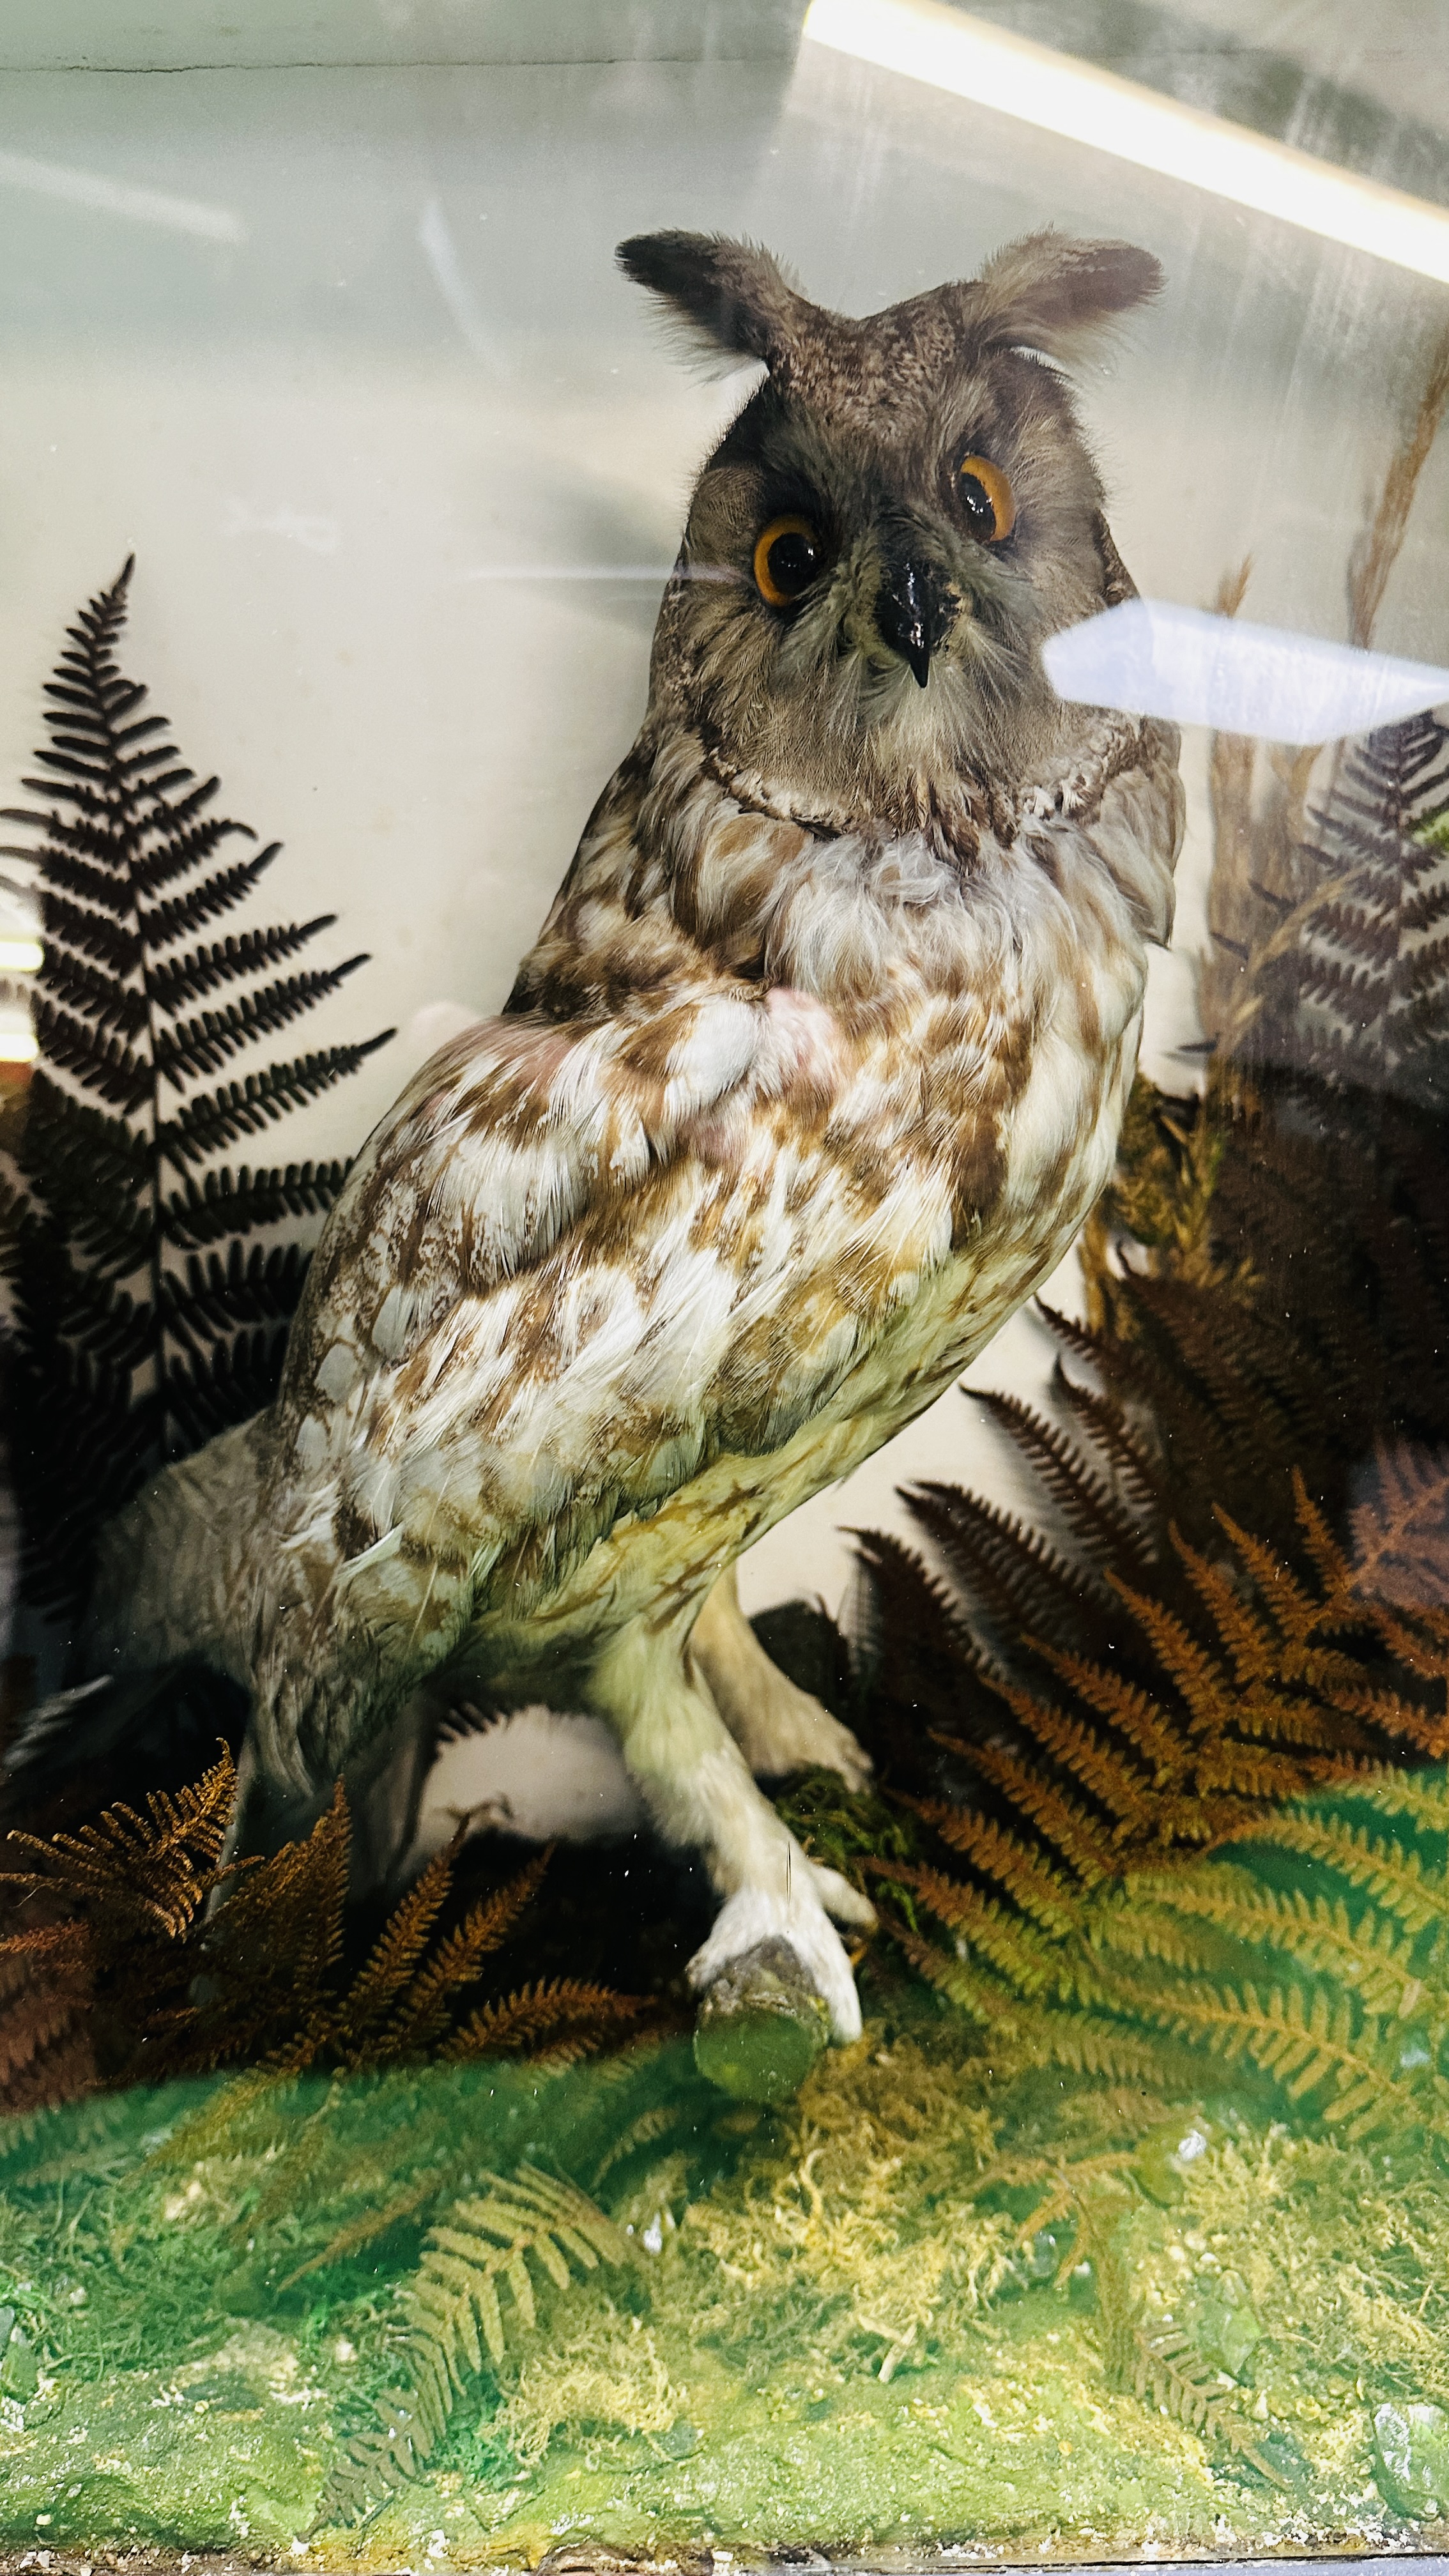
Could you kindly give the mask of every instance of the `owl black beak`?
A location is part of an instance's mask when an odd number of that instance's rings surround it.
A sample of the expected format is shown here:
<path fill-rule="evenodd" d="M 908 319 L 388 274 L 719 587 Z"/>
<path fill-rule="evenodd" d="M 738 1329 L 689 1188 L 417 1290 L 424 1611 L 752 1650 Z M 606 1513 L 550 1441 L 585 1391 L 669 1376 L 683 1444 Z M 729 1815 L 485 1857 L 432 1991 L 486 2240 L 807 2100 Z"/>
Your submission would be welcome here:
<path fill-rule="evenodd" d="M 875 622 L 882 641 L 908 665 L 919 686 L 924 689 L 928 682 L 931 656 L 940 646 L 953 623 L 955 603 L 947 594 L 939 577 L 930 569 L 907 558 L 886 564 L 875 602 Z"/>

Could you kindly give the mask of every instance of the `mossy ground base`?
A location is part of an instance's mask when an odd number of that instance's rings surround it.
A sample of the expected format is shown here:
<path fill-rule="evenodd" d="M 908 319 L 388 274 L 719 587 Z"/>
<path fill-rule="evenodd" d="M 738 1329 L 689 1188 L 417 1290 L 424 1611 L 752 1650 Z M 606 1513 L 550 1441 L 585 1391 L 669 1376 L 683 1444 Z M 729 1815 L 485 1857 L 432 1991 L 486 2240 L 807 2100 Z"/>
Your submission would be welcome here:
<path fill-rule="evenodd" d="M 1009 2129 L 956 2024 L 929 2008 L 871 2023 L 858 2049 L 826 2052 L 793 2104 L 749 2112 L 700 2086 L 686 2041 L 645 2054 L 651 2108 L 630 2114 L 636 2149 L 599 2178 L 599 2143 L 625 2098 L 618 2066 L 556 2076 L 510 2067 L 290 2090 L 231 2133 L 214 2122 L 220 2088 L 128 2097 L 33 2124 L 0 2170 L 0 2302 L 12 2301 L 28 2344 L 23 2398 L 0 2391 L 0 2543 L 14 2551 L 172 2550 L 327 2568 L 522 2566 L 570 2540 L 620 2549 L 930 2553 L 941 2542 L 1013 2561 L 1431 2546 L 1449 2532 L 1396 2511 L 1379 2484 L 1374 2410 L 1449 2399 L 1449 2196 L 1440 2177 L 1216 2104 L 1210 2118 L 1143 2106 L 1132 2166 L 1114 2186 L 1118 2251 L 1146 2320 L 1238 2362 L 1208 2380 L 1279 2472 L 1274 2483 L 1228 2447 L 1110 2380 L 1090 2273 L 1059 2224 L 1022 2247 L 1019 2208 L 980 2201 L 982 2157 L 1041 2139 L 1044 2096 L 1020 2098 Z M 448 2425 L 420 2472 L 359 2523 L 316 2518 L 337 2457 L 408 2367 L 402 2303 L 425 2232 L 406 2212 L 352 2253 L 317 2262 L 338 2206 L 358 2213 L 395 2188 L 396 2168 L 453 2136 L 461 2190 L 525 2160 L 575 2174 L 625 2228 L 636 2259 L 540 2294 L 531 2330 L 509 2308 L 503 2361 L 463 2373 Z M 1062 2103 L 1053 2078 L 1051 2123 L 1074 2117 L 1076 2158 L 1123 2098 Z M 209 2105 L 204 2154 L 185 2154 L 181 2121 Z M 1171 2152 L 1188 2116 L 1202 2152 Z"/>

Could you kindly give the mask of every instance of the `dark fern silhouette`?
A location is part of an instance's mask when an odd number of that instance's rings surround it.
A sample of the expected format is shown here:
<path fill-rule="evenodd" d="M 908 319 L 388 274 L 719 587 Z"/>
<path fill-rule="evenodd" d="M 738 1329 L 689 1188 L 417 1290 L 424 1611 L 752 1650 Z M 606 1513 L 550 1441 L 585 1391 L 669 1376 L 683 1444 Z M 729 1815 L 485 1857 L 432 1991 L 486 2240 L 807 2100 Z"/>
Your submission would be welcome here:
<path fill-rule="evenodd" d="M 1449 786 L 1449 733 L 1432 715 L 1422 714 L 1384 728 L 1345 748 L 1323 806 L 1311 812 L 1297 858 L 1306 889 L 1297 902 L 1274 898 L 1288 935 L 1271 942 L 1256 977 L 1259 1012 L 1236 1051 L 1240 1061 L 1286 1065 L 1334 1086 L 1355 1085 L 1394 1093 L 1441 1112 L 1449 1107 L 1449 850 L 1439 827 Z"/>
<path fill-rule="evenodd" d="M 308 1259 L 297 1240 L 265 1240 L 266 1229 L 326 1212 L 342 1186 L 344 1163 L 210 1169 L 210 1158 L 267 1128 L 356 1069 L 392 1032 L 275 1061 L 233 1077 L 226 1068 L 318 1005 L 366 960 L 300 969 L 290 963 L 337 917 L 210 936 L 210 927 L 247 900 L 280 851 L 241 823 L 212 811 L 219 783 L 184 766 L 163 716 L 145 712 L 147 690 L 118 667 L 133 560 L 79 613 L 46 691 L 49 740 L 24 786 L 43 808 L 8 809 L 2 818 L 40 837 L 6 853 L 34 863 L 44 952 L 33 1006 L 38 1053 L 27 1095 L 8 1104 L 0 1129 L 9 1170 L 0 1179 L 0 1263 L 13 1300 L 8 1358 L 12 1463 L 25 1527 L 24 1593 L 43 1610 L 73 1607 L 85 1594 L 95 1533 L 149 1474 L 269 1401 Z"/>

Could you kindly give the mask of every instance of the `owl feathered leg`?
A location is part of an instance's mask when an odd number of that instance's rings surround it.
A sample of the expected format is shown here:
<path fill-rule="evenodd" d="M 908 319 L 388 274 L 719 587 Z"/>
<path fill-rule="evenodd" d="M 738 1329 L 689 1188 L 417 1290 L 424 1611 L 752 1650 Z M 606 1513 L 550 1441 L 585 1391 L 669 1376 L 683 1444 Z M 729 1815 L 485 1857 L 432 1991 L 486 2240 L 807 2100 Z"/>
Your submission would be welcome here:
<path fill-rule="evenodd" d="M 691 1640 L 691 1654 L 704 1675 L 716 1707 L 754 1775 L 777 1778 L 797 1770 L 818 1767 L 837 1772 L 853 1791 L 865 1787 L 874 1766 L 856 1738 L 815 1699 L 780 1672 L 759 1642 L 740 1605 L 736 1569 L 732 1564 L 717 1580 L 697 1618 Z"/>
<path fill-rule="evenodd" d="M 842 2045 L 859 2036 L 862 2021 L 851 1968 L 830 1917 L 865 1930 L 876 1920 L 868 1901 L 840 1875 L 811 1862 L 756 1787 L 743 1753 L 725 1725 L 690 1641 L 692 1603 L 663 1627 L 641 1619 L 615 1635 L 592 1668 L 589 1698 L 615 1728 L 628 1768 L 662 1837 L 676 1845 L 699 1849 L 725 1902 L 709 1938 L 689 1964 L 689 1978 L 698 1991 L 710 1986 L 732 1962 L 772 1939 L 791 1948 L 830 2011 L 833 2037 Z"/>

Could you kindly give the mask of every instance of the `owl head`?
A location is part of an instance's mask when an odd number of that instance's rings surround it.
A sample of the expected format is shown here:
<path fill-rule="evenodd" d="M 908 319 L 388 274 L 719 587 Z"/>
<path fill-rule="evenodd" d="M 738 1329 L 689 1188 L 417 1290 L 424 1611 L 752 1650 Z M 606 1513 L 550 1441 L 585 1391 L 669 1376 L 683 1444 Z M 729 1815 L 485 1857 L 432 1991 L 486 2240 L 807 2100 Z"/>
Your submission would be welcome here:
<path fill-rule="evenodd" d="M 1039 661 L 1043 639 L 1101 608 L 1117 562 L 1103 514 L 1102 491 L 1061 364 L 1161 284 L 1158 262 L 1131 245 L 1037 234 L 1001 250 L 973 281 L 947 284 L 858 321 L 809 303 L 765 250 L 727 239 L 665 231 L 625 241 L 617 257 L 711 352 L 762 362 L 766 373 L 701 471 L 655 641 L 653 701 L 698 728 L 739 771 L 870 814 L 940 791 L 964 776 L 1010 784 L 1049 753 L 1065 721 Z"/>

